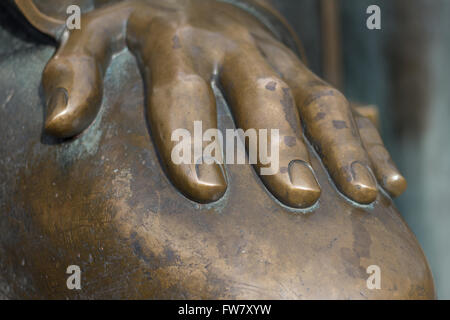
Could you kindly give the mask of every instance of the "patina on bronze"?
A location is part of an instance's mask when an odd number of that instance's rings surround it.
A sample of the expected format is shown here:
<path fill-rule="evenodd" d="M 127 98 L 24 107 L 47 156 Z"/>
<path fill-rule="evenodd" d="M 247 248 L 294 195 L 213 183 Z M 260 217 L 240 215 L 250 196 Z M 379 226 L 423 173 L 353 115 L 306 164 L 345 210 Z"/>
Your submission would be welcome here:
<path fill-rule="evenodd" d="M 275 38 L 257 19 L 235 6 L 221 1 L 187 0 L 159 1 L 126 1 L 89 12 L 83 17 L 81 30 L 63 31 L 64 23 L 59 26 L 40 13 L 32 1 L 18 0 L 17 4 L 39 29 L 58 38 L 60 43 L 59 49 L 44 70 L 43 85 L 47 101 L 46 132 L 58 137 L 66 138 L 78 135 L 90 125 L 98 113 L 101 104 L 103 91 L 103 77 L 110 63 L 113 54 L 128 47 L 137 58 L 146 86 L 148 119 L 162 161 L 171 180 L 180 191 L 195 202 L 206 203 L 217 201 L 224 193 L 228 185 L 220 165 L 175 165 L 170 157 L 175 142 L 171 141 L 171 133 L 178 128 L 185 128 L 192 132 L 194 121 L 202 121 L 205 129 L 217 128 L 217 117 L 214 96 L 209 82 L 216 76 L 230 105 L 237 127 L 244 129 L 280 129 L 280 173 L 261 177 L 267 188 L 282 202 L 291 207 L 304 208 L 312 206 L 320 196 L 320 188 L 310 167 L 309 155 L 303 140 L 300 119 L 306 127 L 306 133 L 318 151 L 338 187 L 347 196 L 358 203 L 369 204 L 376 199 L 378 183 L 370 171 L 374 171 L 380 184 L 393 195 L 402 194 L 407 184 L 392 162 L 379 138 L 375 150 L 383 153 L 382 158 L 364 148 L 348 102 L 340 93 L 314 75 L 300 62 L 299 58 Z M 375 129 L 369 128 L 361 138 L 372 140 Z M 221 12 L 213 16 L 209 12 Z"/>
<path fill-rule="evenodd" d="M 35 298 L 434 298 L 433 280 L 420 246 L 385 194 L 377 190 L 377 182 L 394 196 L 402 193 L 407 184 L 393 164 L 373 124 L 351 108 L 342 94 L 311 73 L 294 53 L 283 44 L 254 16 L 234 5 L 218 1 L 126 1 L 104 6 L 83 15 L 81 30 L 63 31 L 54 23 L 40 24 L 41 19 L 48 20 L 37 2 L 16 1 L 31 23 L 41 30 L 58 38 L 61 45 L 43 71 L 43 84 L 46 106 L 45 133 L 61 138 L 78 137 L 48 146 L 39 142 L 39 117 L 17 109 L 27 120 L 27 128 L 20 139 L 23 145 L 15 160 L 26 164 L 8 175 L 18 180 L 8 187 L 11 196 L 2 205 L 7 213 L 2 222 L 2 245 L 13 296 Z M 199 168 L 173 165 L 170 158 L 172 129 L 192 127 L 194 120 L 202 120 L 207 127 L 233 128 L 233 120 L 239 128 L 275 128 L 280 130 L 280 173 L 259 177 L 247 166 L 206 166 Z M 67 291 L 64 274 L 67 265 L 80 264 L 85 280 L 82 291 Z M 368 290 L 366 267 L 375 264 L 382 269 L 382 290 Z M 319 159 L 303 138 L 301 125 L 331 176 L 330 180 Z M 18 114 L 7 113 L 1 125 L 9 129 L 8 123 Z M 143 112 L 144 104 L 153 142 L 149 138 Z M 224 96 L 210 87 L 211 80 L 221 88 Z M 25 283 L 11 281 L 19 273 L 26 279 Z M 17 95 L 14 104 L 27 104 L 24 97 Z M 349 201 L 335 189 L 332 180 L 342 193 L 362 205 Z M 144 79 L 142 87 L 136 64 Z M 136 63 L 125 48 L 129 49 L 137 59 Z M 158 156 L 168 178 L 159 167 Z M 25 81 L 36 80 L 36 73 Z M 17 146 L 11 141 L 6 148 Z"/>

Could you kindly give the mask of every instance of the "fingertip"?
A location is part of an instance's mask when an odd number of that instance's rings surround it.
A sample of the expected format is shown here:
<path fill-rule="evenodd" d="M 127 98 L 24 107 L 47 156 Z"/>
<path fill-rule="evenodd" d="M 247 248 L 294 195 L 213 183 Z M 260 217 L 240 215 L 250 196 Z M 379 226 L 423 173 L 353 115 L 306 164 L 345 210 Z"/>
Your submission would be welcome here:
<path fill-rule="evenodd" d="M 223 171 L 220 165 L 216 163 L 211 164 L 203 163 L 195 165 L 196 175 L 196 181 L 194 182 L 194 186 L 192 190 L 191 197 L 196 201 L 200 203 L 207 203 L 214 202 L 218 200 L 225 194 L 227 187 L 227 182 Z"/>
<path fill-rule="evenodd" d="M 393 173 L 388 176 L 383 177 L 383 180 L 382 185 L 385 190 L 393 197 L 397 197 L 404 193 L 407 188 L 407 182 L 405 178 L 400 174 L 397 172 L 398 173 Z"/>
<path fill-rule="evenodd" d="M 62 88 L 57 88 L 53 94 L 49 97 L 47 107 L 47 114 L 44 127 L 45 132 L 48 134 L 58 138 L 68 138 L 76 134 L 73 129 L 73 120 L 70 116 L 68 110 L 68 94 L 66 89 Z"/>
<path fill-rule="evenodd" d="M 289 195 L 291 196 L 286 199 L 290 204 L 290 206 L 298 208 L 307 208 L 313 206 L 318 200 L 321 194 L 321 189 L 311 168 L 306 162 L 302 161 L 295 160 L 290 162 L 288 170 L 289 170 L 289 175 L 292 186 Z"/>
<path fill-rule="evenodd" d="M 94 58 L 87 56 L 72 56 L 54 57 L 47 65 L 43 74 L 43 88 L 47 99 L 46 110 L 46 117 L 44 127 L 45 133 L 58 138 L 71 138 L 83 132 L 94 120 L 100 108 L 103 92 L 103 83 L 102 74 Z"/>
<path fill-rule="evenodd" d="M 377 184 L 375 179 L 369 169 L 364 165 L 358 162 L 353 162 L 350 167 L 351 168 L 349 173 L 346 173 L 347 176 L 343 179 L 338 180 L 338 184 L 340 185 L 340 190 L 348 197 L 352 200 L 358 203 L 363 204 L 369 204 L 375 201 L 378 195 Z"/>
<path fill-rule="evenodd" d="M 211 203 L 219 200 L 225 193 L 227 189 L 227 181 L 225 177 L 225 174 L 220 165 L 216 163 L 210 164 L 206 163 L 196 164 L 179 164 L 177 165 L 168 163 L 167 169 L 168 177 L 175 187 L 187 198 L 198 203 L 205 204 Z"/>
<path fill-rule="evenodd" d="M 54 137 L 63 139 L 68 138 L 72 136 L 71 130 L 68 130 L 66 125 L 63 124 L 58 115 L 50 117 L 45 121 L 44 129 L 45 133 Z"/>
<path fill-rule="evenodd" d="M 281 203 L 292 208 L 303 209 L 313 206 L 318 200 L 321 194 L 321 189 L 310 166 L 304 161 L 298 160 L 294 160 L 289 163 L 288 168 L 281 168 L 275 175 L 261 175 L 261 178 L 268 189 Z"/>
<path fill-rule="evenodd" d="M 285 198 L 280 200 L 282 202 L 286 205 L 295 208 L 300 209 L 304 209 L 309 208 L 316 204 L 319 199 L 321 194 L 321 190 L 319 186 L 299 185 L 294 185 L 289 192 L 289 196 Z"/>

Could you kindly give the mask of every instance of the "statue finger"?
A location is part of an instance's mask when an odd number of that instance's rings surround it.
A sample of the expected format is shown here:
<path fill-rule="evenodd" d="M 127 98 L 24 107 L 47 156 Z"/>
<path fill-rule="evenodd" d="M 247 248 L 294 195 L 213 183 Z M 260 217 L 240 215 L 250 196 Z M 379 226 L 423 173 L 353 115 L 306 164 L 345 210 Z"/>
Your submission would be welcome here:
<path fill-rule="evenodd" d="M 402 176 L 392 160 L 390 154 L 386 149 L 375 125 L 367 118 L 361 115 L 357 112 L 355 112 L 355 117 L 361 138 L 370 158 L 374 171 L 376 177 L 380 185 L 391 195 L 395 197 L 399 196 L 406 190 L 407 186 L 406 179 Z"/>
<path fill-rule="evenodd" d="M 225 57 L 220 76 L 220 80 L 237 126 L 245 131 L 247 135 L 247 149 L 250 161 L 254 163 L 256 171 L 267 188 L 277 199 L 286 205 L 297 208 L 306 208 L 315 204 L 322 193 L 310 163 L 308 150 L 303 140 L 301 126 L 292 92 L 288 86 L 267 63 L 256 48 L 251 45 L 243 45 L 238 52 L 232 53 Z"/>
<path fill-rule="evenodd" d="M 373 202 L 377 196 L 377 183 L 371 172 L 369 157 L 361 141 L 348 101 L 340 92 L 327 84 L 308 70 L 292 52 L 277 42 L 260 39 L 258 43 L 260 48 L 269 62 L 282 76 L 292 89 L 307 135 L 320 155 L 323 162 L 340 191 L 349 198 L 359 203 L 366 204 Z"/>
<path fill-rule="evenodd" d="M 132 8 L 115 8 L 118 10 L 97 10 L 87 14 L 82 19 L 81 29 L 65 30 L 60 40 L 60 46 L 45 68 L 42 81 L 46 102 L 45 132 L 60 138 L 68 138 L 79 134 L 91 124 L 97 115 L 102 101 L 103 89 L 103 77 L 109 65 L 112 55 L 125 46 L 123 27 L 126 23 L 127 17 Z"/>
<path fill-rule="evenodd" d="M 179 191 L 190 199 L 200 203 L 207 203 L 215 201 L 221 198 L 227 189 L 226 177 L 222 159 L 222 145 L 220 139 L 214 139 L 210 142 L 204 140 L 203 132 L 211 132 L 210 129 L 217 133 L 217 118 L 215 97 L 208 82 L 195 71 L 191 58 L 185 50 L 183 41 L 175 29 L 160 20 L 156 20 L 149 24 L 145 17 L 131 16 L 128 28 L 128 36 L 129 46 L 137 58 L 144 78 L 145 90 L 147 97 L 147 106 L 146 110 L 152 136 L 157 148 L 163 166 L 170 180 Z M 207 146 L 213 150 L 210 158 L 205 158 L 203 152 Z M 143 35 L 144 24 L 149 32 Z"/>

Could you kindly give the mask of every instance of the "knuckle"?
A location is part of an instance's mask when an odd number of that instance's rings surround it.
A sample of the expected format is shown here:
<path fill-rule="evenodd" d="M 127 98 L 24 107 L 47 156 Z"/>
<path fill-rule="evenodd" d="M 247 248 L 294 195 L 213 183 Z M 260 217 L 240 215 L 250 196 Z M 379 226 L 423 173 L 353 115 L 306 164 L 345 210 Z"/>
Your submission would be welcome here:
<path fill-rule="evenodd" d="M 304 103 L 305 106 L 308 106 L 318 101 L 323 99 L 327 99 L 327 102 L 331 104 L 339 104 L 343 103 L 347 104 L 346 99 L 342 93 L 338 90 L 332 87 L 328 86 L 321 86 L 321 87 L 313 91 L 306 99 Z"/>
<path fill-rule="evenodd" d="M 287 84 L 281 79 L 277 77 L 273 76 L 270 76 L 265 78 L 259 79 L 256 83 L 256 89 L 259 90 L 272 91 L 280 95 L 283 95 L 285 91 L 289 88 Z"/>

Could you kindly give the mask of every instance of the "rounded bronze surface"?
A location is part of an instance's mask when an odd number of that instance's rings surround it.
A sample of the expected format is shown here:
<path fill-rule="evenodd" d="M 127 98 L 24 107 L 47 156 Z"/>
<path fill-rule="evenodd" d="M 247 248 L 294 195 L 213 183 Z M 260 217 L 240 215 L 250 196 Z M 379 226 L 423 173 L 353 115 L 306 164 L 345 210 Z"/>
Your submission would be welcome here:
<path fill-rule="evenodd" d="M 226 168 L 229 185 L 225 196 L 217 203 L 202 205 L 189 201 L 173 187 L 162 170 L 145 122 L 143 85 L 133 56 L 126 51 L 117 56 L 105 76 L 104 100 L 100 113 L 93 124 L 80 137 L 67 141 L 56 141 L 42 134 L 44 123 L 42 111 L 45 103 L 40 95 L 39 83 L 42 72 L 54 49 L 46 47 L 38 47 L 20 53 L 0 64 L 0 97 L 7 97 L 13 92 L 6 107 L 0 109 L 0 125 L 3 136 L 1 170 L 0 269 L 10 288 L 6 295 L 11 298 L 92 299 L 106 298 L 131 299 L 241 298 L 247 299 L 431 299 L 435 297 L 432 276 L 425 257 L 416 239 L 388 197 L 379 191 L 376 201 L 370 206 L 355 205 L 339 194 L 315 155 L 311 161 L 323 193 L 317 205 L 309 211 L 292 210 L 281 205 L 267 191 L 251 167 L 246 165 L 231 165 Z M 82 272 L 82 290 L 68 290 L 66 268 L 70 265 L 79 265 Z M 378 265 L 381 269 L 381 290 L 369 290 L 366 285 L 368 265 Z M 221 129 L 234 127 L 230 115 L 219 98 L 218 107 L 218 121 Z"/>

